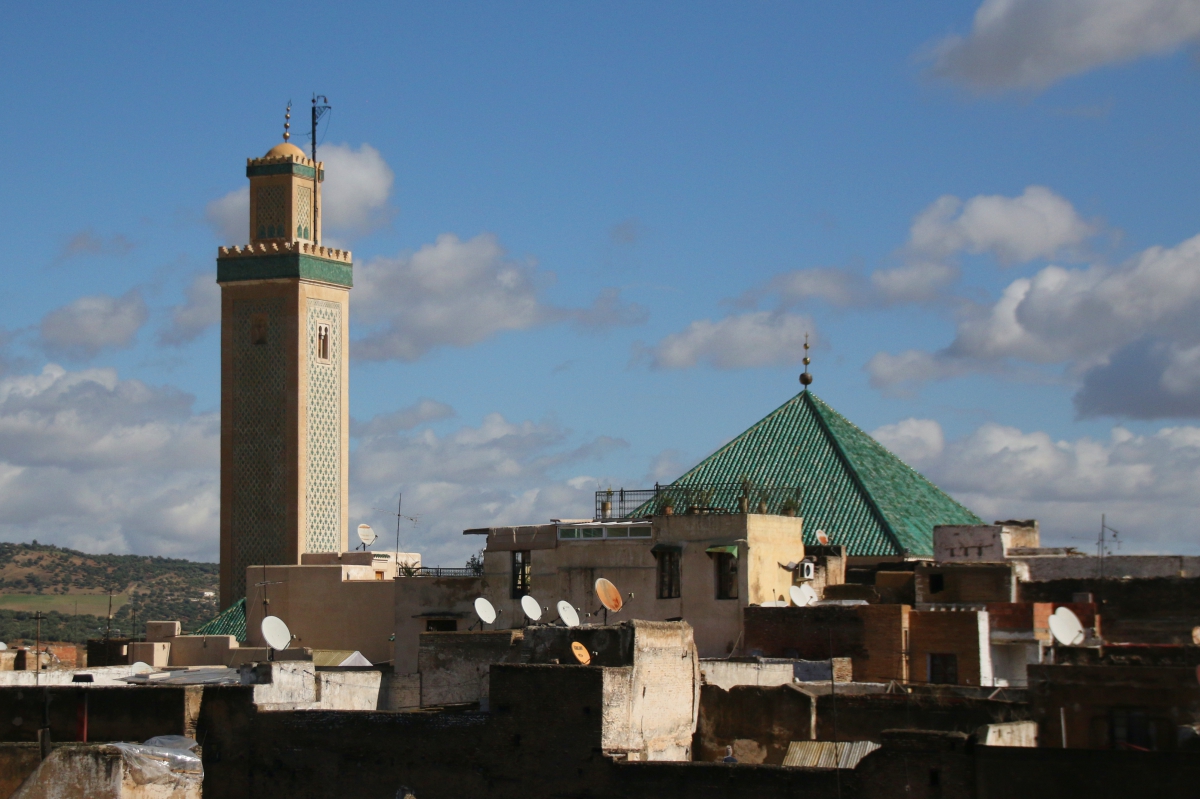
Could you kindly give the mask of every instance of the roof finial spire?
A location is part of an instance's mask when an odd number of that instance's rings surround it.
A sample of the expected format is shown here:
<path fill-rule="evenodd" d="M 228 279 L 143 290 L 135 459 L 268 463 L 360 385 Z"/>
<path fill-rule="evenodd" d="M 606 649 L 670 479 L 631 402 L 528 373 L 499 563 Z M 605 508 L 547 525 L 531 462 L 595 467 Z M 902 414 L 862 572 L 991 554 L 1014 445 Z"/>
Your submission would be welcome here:
<path fill-rule="evenodd" d="M 286 144 L 290 138 L 290 120 L 291 100 L 289 100 L 286 113 L 285 114 L 285 124 L 283 137 Z"/>
<path fill-rule="evenodd" d="M 808 333 L 806 333 L 803 347 L 805 353 L 802 362 L 805 368 L 799 378 L 800 383 L 804 386 L 804 391 L 808 391 L 808 386 L 813 382 L 813 378 L 807 369 L 812 359 L 807 355 L 810 348 L 808 341 Z"/>

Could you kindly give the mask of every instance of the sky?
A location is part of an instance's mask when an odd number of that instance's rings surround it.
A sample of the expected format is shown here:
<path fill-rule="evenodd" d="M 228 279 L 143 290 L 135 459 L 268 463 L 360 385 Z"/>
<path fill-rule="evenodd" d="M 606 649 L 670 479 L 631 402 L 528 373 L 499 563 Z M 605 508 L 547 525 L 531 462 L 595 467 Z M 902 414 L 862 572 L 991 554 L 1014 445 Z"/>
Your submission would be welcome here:
<path fill-rule="evenodd" d="M 293 102 L 293 140 L 307 149 L 309 99 L 320 92 L 333 106 L 318 137 L 327 243 L 352 249 L 350 526 L 373 524 L 385 549 L 395 545 L 395 503 L 404 494 L 401 548 L 422 552 L 426 565 L 458 565 L 478 546 L 463 528 L 590 516 L 595 490 L 668 482 L 797 393 L 805 335 L 811 339 L 813 391 L 985 519 L 1039 518 L 1045 544 L 1094 550 L 1102 514 L 1120 534 L 1120 553 L 1200 553 L 1200 53 L 1200 3 L 1195 0 L 934 0 L 922 3 L 390 3 L 27 4 L 8 9 L 0 40 L 4 85 L 5 289 L 0 295 L 0 539 L 215 561 L 218 552 L 219 292 L 214 280 L 217 246 L 247 241 L 245 162 L 280 142 L 286 105 Z"/>

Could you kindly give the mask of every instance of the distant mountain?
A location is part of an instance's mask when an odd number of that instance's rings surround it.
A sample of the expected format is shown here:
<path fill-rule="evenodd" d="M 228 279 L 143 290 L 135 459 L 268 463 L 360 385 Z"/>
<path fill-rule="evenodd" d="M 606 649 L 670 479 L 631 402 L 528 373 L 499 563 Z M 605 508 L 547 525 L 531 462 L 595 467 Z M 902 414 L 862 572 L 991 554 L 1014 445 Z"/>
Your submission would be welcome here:
<path fill-rule="evenodd" d="M 35 611 L 43 611 L 42 640 L 79 641 L 105 634 L 110 591 L 112 595 L 113 635 L 142 634 L 146 620 L 180 620 L 186 632 L 215 616 L 218 609 L 219 564 L 137 555 L 94 555 L 35 542 L 28 544 L 0 543 L 0 641 L 13 643 L 22 639 L 32 641 L 36 633 Z"/>

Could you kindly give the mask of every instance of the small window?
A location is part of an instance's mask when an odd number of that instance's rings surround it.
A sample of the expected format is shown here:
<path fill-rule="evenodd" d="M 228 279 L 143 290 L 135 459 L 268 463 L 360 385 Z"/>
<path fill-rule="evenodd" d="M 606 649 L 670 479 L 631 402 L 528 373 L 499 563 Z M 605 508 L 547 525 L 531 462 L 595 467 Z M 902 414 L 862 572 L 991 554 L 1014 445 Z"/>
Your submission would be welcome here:
<path fill-rule="evenodd" d="M 251 315 L 250 324 L 250 336 L 251 344 L 257 346 L 266 345 L 268 336 L 268 322 L 266 314 L 259 313 Z"/>
<path fill-rule="evenodd" d="M 659 599 L 679 598 L 681 594 L 681 574 L 680 553 L 672 551 L 657 552 L 657 595 Z"/>
<path fill-rule="evenodd" d="M 651 533 L 651 526 L 636 526 L 629 529 L 629 537 L 646 538 L 650 537 Z"/>
<path fill-rule="evenodd" d="M 716 599 L 738 599 L 738 587 L 737 558 L 734 554 L 725 552 L 717 552 L 714 558 L 716 573 Z"/>
<path fill-rule="evenodd" d="M 620 528 L 615 527 L 607 529 L 607 538 L 623 538 L 628 537 L 629 533 L 628 528 Z"/>
<path fill-rule="evenodd" d="M 316 357 L 320 362 L 328 363 L 330 359 L 330 324 L 322 322 L 317 324 L 316 337 Z"/>
<path fill-rule="evenodd" d="M 579 532 L 577 528 L 559 528 L 559 539 L 577 539 L 579 536 Z"/>
<path fill-rule="evenodd" d="M 457 632 L 457 621 L 453 619 L 429 619 L 426 624 L 426 632 Z"/>
<path fill-rule="evenodd" d="M 945 589 L 944 575 L 939 573 L 940 574 L 929 574 L 929 589 L 931 594 L 941 593 Z"/>
<path fill-rule="evenodd" d="M 604 531 L 602 527 L 586 527 L 580 529 L 580 538 L 604 538 Z"/>
<path fill-rule="evenodd" d="M 957 655 L 952 653 L 930 653 L 927 655 L 928 661 L 928 682 L 934 684 L 958 685 L 957 660 Z"/>
<path fill-rule="evenodd" d="M 375 573 L 375 579 L 378 581 L 383 581 L 385 576 L 385 572 L 376 570 Z"/>
<path fill-rule="evenodd" d="M 531 551 L 513 551 L 512 556 L 512 587 L 511 594 L 512 598 L 520 598 L 530 593 L 531 561 Z"/>

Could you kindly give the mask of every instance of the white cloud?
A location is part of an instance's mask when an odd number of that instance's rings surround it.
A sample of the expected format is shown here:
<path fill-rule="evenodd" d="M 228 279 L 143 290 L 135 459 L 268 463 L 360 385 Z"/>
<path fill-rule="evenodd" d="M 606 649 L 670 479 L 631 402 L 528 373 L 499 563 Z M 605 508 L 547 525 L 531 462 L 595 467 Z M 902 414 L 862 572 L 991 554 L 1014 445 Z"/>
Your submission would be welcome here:
<path fill-rule="evenodd" d="M 1055 440 L 1042 431 L 1029 432 L 989 422 L 963 438 L 944 443 L 940 426 L 936 421 L 911 419 L 876 430 L 875 437 L 902 457 L 919 466 L 933 481 L 987 520 L 1001 518 L 1038 518 L 1042 523 L 1043 541 L 1085 547 L 1093 539 L 1102 511 L 1125 535 L 1126 543 L 1144 551 L 1197 551 L 1194 533 L 1200 502 L 1195 486 L 1200 479 L 1200 427 L 1169 427 L 1142 437 L 1116 426 L 1107 441 L 1084 437 L 1074 440 Z"/>
<path fill-rule="evenodd" d="M 943 453 L 945 443 L 942 428 L 936 421 L 911 418 L 892 424 L 883 426 L 875 430 L 872 434 L 875 439 L 911 466 L 919 468 L 935 459 Z"/>
<path fill-rule="evenodd" d="M 1028 186 L 1020 196 L 981 195 L 970 198 L 965 204 L 956 197 L 947 195 L 940 198 L 916 218 L 910 232 L 910 249 L 924 257 L 945 258 L 959 253 L 990 254 L 1006 264 L 1053 258 L 1066 250 L 1076 248 L 1097 231 L 1080 217 L 1070 202 L 1044 186 Z"/>
<path fill-rule="evenodd" d="M 600 437 L 572 447 L 568 432 L 552 422 L 511 422 L 498 414 L 490 414 L 477 426 L 465 426 L 441 436 L 428 429 L 406 434 L 370 419 L 363 428 L 375 431 L 362 437 L 352 462 L 351 526 L 363 520 L 387 530 L 387 512 L 373 509 L 395 507 L 397 489 L 403 492 L 405 512 L 421 517 L 418 528 L 402 527 L 402 544 L 422 551 L 423 561 L 430 565 L 458 565 L 483 542 L 461 535 L 464 529 L 496 525 L 544 522 L 553 517 L 591 517 L 597 480 L 588 474 L 557 480 L 552 472 L 595 460 L 628 444 L 618 439 Z M 386 549 L 395 545 L 389 535 L 375 548 Z"/>
<path fill-rule="evenodd" d="M 982 92 L 1020 88 L 1041 89 L 1061 79 L 1103 66 L 1171 52 L 1200 36 L 1200 5 L 1191 0 L 985 0 L 977 10 L 969 37 L 949 36 L 938 45 L 932 73 Z"/>
<path fill-rule="evenodd" d="M 541 287 L 554 279 L 552 274 L 539 270 L 534 261 L 510 258 L 494 235 L 484 233 L 464 241 L 453 234 L 444 234 L 415 253 L 372 259 L 355 268 L 354 317 L 365 325 L 367 332 L 352 348 L 355 357 L 366 360 L 390 360 L 413 361 L 440 346 L 468 347 L 500 333 L 570 320 L 585 331 L 639 323 L 647 317 L 641 305 L 622 303 L 618 289 L 604 289 L 589 308 L 559 308 L 541 300 Z"/>
<path fill-rule="evenodd" d="M 170 321 L 159 333 L 159 342 L 166 345 L 179 346 L 193 341 L 210 327 L 220 322 L 221 304 L 221 294 L 214 271 L 206 270 L 195 275 L 185 291 L 185 304 L 172 307 Z"/>
<path fill-rule="evenodd" d="M 115 256 L 124 255 L 134 249 L 134 244 L 121 234 L 116 234 L 107 238 L 99 236 L 91 229 L 86 229 L 75 234 L 64 246 L 58 257 L 59 262 L 73 257 L 86 255 Z"/>
<path fill-rule="evenodd" d="M 42 346 L 53 355 L 75 359 L 91 358 L 106 348 L 122 349 L 131 346 L 137 333 L 148 318 L 149 313 L 140 291 L 134 289 L 119 297 L 104 295 L 85 296 L 63 307 L 50 312 L 41 319 L 39 332 Z"/>
<path fill-rule="evenodd" d="M 782 308 L 792 307 L 810 299 L 819 299 L 839 307 L 870 307 L 912 303 L 926 303 L 945 298 L 947 289 L 957 282 L 962 271 L 958 261 L 964 255 L 990 255 L 1003 266 L 1066 255 L 1073 257 L 1082 251 L 1085 243 L 1099 228 L 1081 218 L 1070 202 L 1045 187 L 1028 186 L 1020 196 L 981 195 L 965 200 L 948 195 L 939 198 L 916 216 L 910 228 L 909 240 L 899 252 L 903 265 L 873 271 L 866 280 L 856 272 L 842 269 L 821 268 L 796 270 L 777 276 L 764 287 L 747 293 L 734 304 L 753 307 L 763 296 L 776 295 Z"/>
<path fill-rule="evenodd" d="M 120 380 L 113 369 L 96 369 L 72 372 L 50 363 L 40 373 L 0 379 L 0 538 L 12 541 L 36 539 L 93 552 L 127 552 L 209 559 L 217 556 L 219 497 L 217 485 L 219 422 L 216 414 L 192 415 L 191 397 L 169 387 L 152 387 L 135 380 Z"/>
<path fill-rule="evenodd" d="M 326 178 L 321 187 L 322 217 L 327 230 L 334 234 L 362 233 L 386 222 L 388 214 L 388 202 L 394 182 L 394 174 L 377 149 L 364 142 L 356 149 L 347 144 L 327 144 L 320 147 L 318 155 L 325 166 Z"/>
<path fill-rule="evenodd" d="M 422 398 L 412 405 L 398 410 L 377 415 L 364 423 L 351 422 L 351 435 L 355 437 L 372 436 L 411 430 L 419 426 L 455 416 L 455 411 L 450 405 L 428 398 Z"/>
<path fill-rule="evenodd" d="M 726 317 L 716 321 L 706 319 L 694 321 L 685 330 L 667 336 L 649 351 L 652 367 L 662 369 L 691 368 L 703 361 L 718 369 L 752 368 L 772 365 L 798 363 L 803 356 L 803 344 L 808 333 L 815 342 L 816 326 L 808 316 L 759 311 Z"/>
<path fill-rule="evenodd" d="M 223 245 L 240 245 L 249 243 L 249 186 L 243 186 L 207 204 L 205 211 L 206 220 L 218 236 Z"/>
<path fill-rule="evenodd" d="M 434 347 L 447 345 L 463 347 L 482 341 L 499 332 L 532 327 L 548 320 L 547 309 L 539 303 L 536 264 L 509 259 L 495 237 L 486 233 L 465 241 L 452 234 L 442 234 L 435 242 L 408 256 L 372 259 L 357 267 L 353 307 L 370 331 L 352 346 L 355 357 L 367 360 L 416 360 Z"/>

